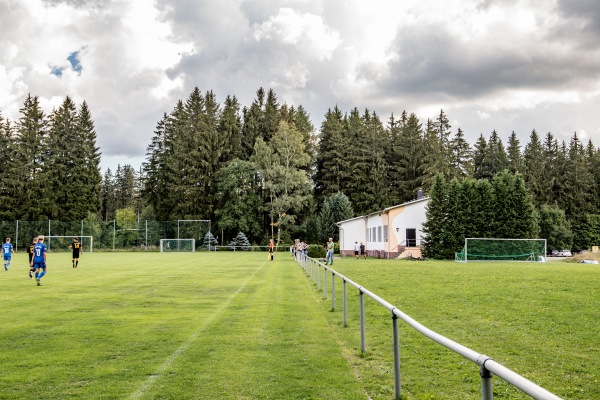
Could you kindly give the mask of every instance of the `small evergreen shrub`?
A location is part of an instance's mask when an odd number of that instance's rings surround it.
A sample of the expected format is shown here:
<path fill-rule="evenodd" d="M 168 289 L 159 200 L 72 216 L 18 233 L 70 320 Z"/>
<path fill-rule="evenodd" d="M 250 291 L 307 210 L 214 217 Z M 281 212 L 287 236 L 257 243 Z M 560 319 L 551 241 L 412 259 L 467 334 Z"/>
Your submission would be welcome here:
<path fill-rule="evenodd" d="M 309 244 L 307 255 L 312 258 L 315 259 L 325 258 L 327 252 L 325 248 L 322 245 L 318 244 L 311 244 L 310 246 Z"/>

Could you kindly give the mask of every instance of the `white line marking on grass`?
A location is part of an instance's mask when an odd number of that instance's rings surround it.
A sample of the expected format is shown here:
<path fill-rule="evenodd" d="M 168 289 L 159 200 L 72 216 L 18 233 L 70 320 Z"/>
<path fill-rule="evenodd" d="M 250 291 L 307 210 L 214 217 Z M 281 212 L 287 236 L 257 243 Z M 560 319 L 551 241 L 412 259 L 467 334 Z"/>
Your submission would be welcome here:
<path fill-rule="evenodd" d="M 185 343 L 184 343 L 171 354 L 165 360 L 158 368 L 155 372 L 148 376 L 148 377 L 130 397 L 131 400 L 140 399 L 153 385 L 170 367 L 176 359 L 190 347 L 190 346 L 215 318 L 228 307 L 233 300 L 266 264 L 266 261 L 225 301 L 222 305 L 193 332 Z"/>

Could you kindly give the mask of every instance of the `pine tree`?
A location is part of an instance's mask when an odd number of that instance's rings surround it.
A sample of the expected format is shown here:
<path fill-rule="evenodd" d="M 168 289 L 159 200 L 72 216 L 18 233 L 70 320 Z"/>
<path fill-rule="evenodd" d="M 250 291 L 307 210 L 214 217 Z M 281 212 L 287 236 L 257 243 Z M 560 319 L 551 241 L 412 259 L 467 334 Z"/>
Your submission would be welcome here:
<path fill-rule="evenodd" d="M 400 203 L 414 199 L 418 190 L 421 186 L 422 176 L 422 168 L 425 156 L 424 149 L 422 126 L 415 114 L 411 113 L 408 117 L 403 113 L 402 121 L 396 144 L 392 144 L 397 164 L 395 167 L 396 175 L 392 179 L 397 180 L 397 202 Z"/>
<path fill-rule="evenodd" d="M 486 155 L 488 152 L 488 145 L 482 133 L 480 135 L 474 146 L 473 159 L 473 177 L 476 179 L 484 179 L 486 178 L 489 167 L 486 163 Z"/>
<path fill-rule="evenodd" d="M 115 219 L 115 213 L 117 209 L 117 202 L 116 198 L 115 185 L 112 173 L 109 167 L 105 173 L 103 179 L 101 187 L 102 205 L 101 214 L 103 222 L 107 222 Z"/>
<path fill-rule="evenodd" d="M 451 126 L 442 110 L 436 121 L 428 120 L 424 135 L 424 147 L 425 155 L 423 167 L 423 172 L 422 183 L 425 190 L 431 186 L 437 174 L 442 174 L 446 180 L 451 179 L 452 175 L 452 153 L 449 139 Z"/>
<path fill-rule="evenodd" d="M 210 251 L 211 250 L 215 249 L 218 244 L 217 240 L 212 233 L 210 231 L 205 234 L 202 247 Z"/>
<path fill-rule="evenodd" d="M 472 151 L 470 145 L 466 140 L 463 132 L 460 127 L 459 127 L 454 137 L 450 143 L 450 147 L 452 154 L 451 162 L 452 164 L 452 170 L 451 177 L 462 179 L 472 175 Z"/>
<path fill-rule="evenodd" d="M 538 232 L 537 218 L 533 201 L 520 174 L 514 175 L 507 171 L 503 172 L 495 176 L 492 182 L 495 208 L 494 217 L 492 224 L 494 228 L 493 237 L 504 238 L 516 238 L 520 239 L 529 238 L 535 238 Z"/>
<path fill-rule="evenodd" d="M 428 193 L 430 199 L 427 205 L 426 220 L 423 226 L 423 253 L 424 257 L 436 259 L 444 258 L 444 236 L 445 224 L 447 216 L 445 211 L 445 207 L 447 203 L 447 188 L 445 180 L 442 174 L 437 174 Z"/>
<path fill-rule="evenodd" d="M 222 156 L 223 162 L 227 162 L 235 158 L 244 159 L 242 129 L 242 125 L 240 111 L 240 106 L 236 97 L 227 96 L 219 122 L 218 133 L 224 139 L 225 143 Z"/>
<path fill-rule="evenodd" d="M 10 177 L 14 176 L 13 167 L 13 163 L 15 159 L 15 150 L 13 136 L 13 130 L 10 121 L 4 119 L 0 113 L 0 203 L 0 221 L 5 220 L 17 220 L 15 212 L 15 197 L 18 183 Z"/>
<path fill-rule="evenodd" d="M 46 118 L 40 106 L 38 97 L 28 95 L 20 111 L 21 115 L 16 131 L 15 144 L 15 177 L 18 182 L 18 189 L 16 194 L 16 218 L 32 221 L 36 221 L 44 218 L 38 202 L 44 197 L 45 184 L 41 175 L 43 163 L 47 124 Z"/>
<path fill-rule="evenodd" d="M 100 164 L 101 154 L 96 144 L 96 133 L 90 110 L 85 100 L 80 107 L 77 116 L 77 128 L 80 139 L 78 144 L 81 146 L 82 156 L 81 161 L 77 163 L 76 179 L 80 180 L 82 184 L 82 190 L 79 196 L 79 201 L 84 204 L 86 213 L 97 213 L 101 207 L 101 186 L 102 178 L 100 170 Z"/>
<path fill-rule="evenodd" d="M 344 180 L 343 171 L 346 166 L 348 161 L 345 157 L 345 129 L 344 116 L 336 106 L 333 110 L 329 109 L 326 114 L 321 126 L 316 163 L 315 184 L 315 194 L 317 202 L 322 202 L 322 199 L 332 194 L 345 189 L 348 182 Z"/>
<path fill-rule="evenodd" d="M 534 199 L 541 199 L 545 197 L 545 192 L 549 191 L 549 187 L 544 180 L 544 172 L 546 165 L 543 148 L 538 135 L 534 129 L 531 134 L 530 139 L 525 148 L 524 153 L 525 167 L 524 178 L 527 185 L 532 194 Z"/>
<path fill-rule="evenodd" d="M 539 211 L 540 217 L 540 237 L 547 240 L 547 246 L 548 250 L 555 250 L 568 249 L 572 248 L 573 242 L 573 234 L 571 230 L 571 226 L 565 215 L 565 211 L 561 209 L 555 203 L 554 205 L 542 204 Z"/>
<path fill-rule="evenodd" d="M 490 151 L 491 162 L 490 162 L 494 176 L 498 173 L 503 171 L 509 167 L 508 157 L 504 146 L 502 141 L 495 130 L 493 130 L 490 136 L 488 148 Z"/>
<path fill-rule="evenodd" d="M 47 147 L 47 158 L 43 164 L 42 174 L 48 189 L 45 193 L 46 206 L 45 211 L 46 217 L 53 220 L 72 221 L 81 220 L 86 217 L 88 212 L 87 207 L 82 203 L 80 195 L 85 198 L 84 183 L 80 179 L 81 170 L 77 166 L 84 164 L 84 152 L 81 142 L 76 106 L 71 99 L 67 96 L 59 108 L 53 111 L 50 116 Z"/>
<path fill-rule="evenodd" d="M 513 173 L 524 173 L 524 161 L 521 152 L 520 146 L 520 142 L 515 132 L 513 130 L 510 136 L 507 147 L 508 167 L 509 171 Z"/>

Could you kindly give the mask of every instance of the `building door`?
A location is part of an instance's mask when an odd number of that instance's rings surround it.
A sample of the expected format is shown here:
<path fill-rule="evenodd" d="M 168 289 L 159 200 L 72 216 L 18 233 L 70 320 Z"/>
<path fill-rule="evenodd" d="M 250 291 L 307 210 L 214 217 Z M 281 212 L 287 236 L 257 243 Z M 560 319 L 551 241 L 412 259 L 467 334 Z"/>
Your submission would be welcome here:
<path fill-rule="evenodd" d="M 406 229 L 406 246 L 409 247 L 416 247 L 417 243 L 416 242 L 416 229 Z"/>

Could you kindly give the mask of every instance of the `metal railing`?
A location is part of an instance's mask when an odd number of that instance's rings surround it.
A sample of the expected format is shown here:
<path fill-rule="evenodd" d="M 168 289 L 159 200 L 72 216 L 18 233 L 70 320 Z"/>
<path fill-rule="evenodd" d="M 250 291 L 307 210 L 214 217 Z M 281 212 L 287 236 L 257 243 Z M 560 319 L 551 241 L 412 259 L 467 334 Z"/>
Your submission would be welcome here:
<path fill-rule="evenodd" d="M 398 319 L 402 320 L 410 326 L 428 338 L 471 361 L 479 366 L 479 374 L 481 378 L 481 384 L 482 400 L 493 400 L 493 375 L 496 375 L 524 393 L 535 399 L 544 400 L 560 400 L 561 398 L 530 381 L 522 376 L 498 363 L 488 356 L 476 352 L 429 329 L 406 314 L 393 305 L 331 268 L 300 253 L 295 259 L 317 286 L 317 290 L 323 290 L 323 299 L 327 300 L 327 276 L 330 272 L 332 278 L 331 289 L 332 310 L 335 310 L 335 281 L 336 277 L 342 280 L 343 286 L 343 326 L 347 328 L 347 285 L 349 284 L 358 290 L 360 299 L 360 330 L 361 352 L 366 352 L 366 337 L 364 303 L 365 295 L 371 298 L 391 312 L 393 333 L 394 373 L 395 399 L 401 399 L 400 360 L 398 329 Z M 321 287 L 321 275 L 323 282 Z"/>

